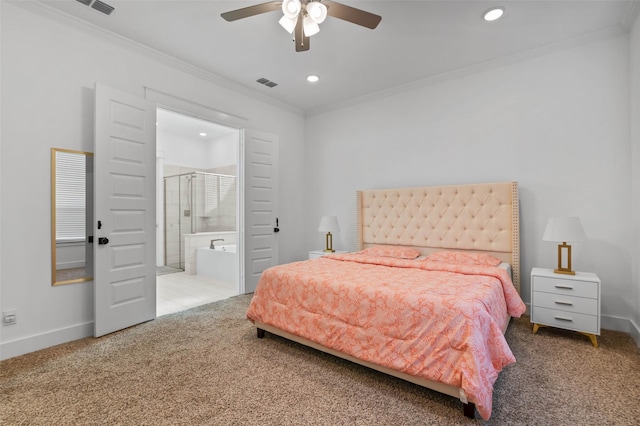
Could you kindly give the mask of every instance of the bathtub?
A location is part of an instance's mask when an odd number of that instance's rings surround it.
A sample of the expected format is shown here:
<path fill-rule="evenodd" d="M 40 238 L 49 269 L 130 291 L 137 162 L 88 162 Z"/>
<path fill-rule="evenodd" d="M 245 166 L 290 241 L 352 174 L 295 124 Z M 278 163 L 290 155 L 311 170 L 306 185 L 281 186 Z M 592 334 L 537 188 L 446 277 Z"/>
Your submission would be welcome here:
<path fill-rule="evenodd" d="M 197 249 L 196 266 L 196 270 L 197 274 L 207 276 L 219 281 L 227 283 L 238 284 L 239 268 L 239 262 L 236 245 L 216 245 L 214 250 L 207 247 L 201 247 Z"/>

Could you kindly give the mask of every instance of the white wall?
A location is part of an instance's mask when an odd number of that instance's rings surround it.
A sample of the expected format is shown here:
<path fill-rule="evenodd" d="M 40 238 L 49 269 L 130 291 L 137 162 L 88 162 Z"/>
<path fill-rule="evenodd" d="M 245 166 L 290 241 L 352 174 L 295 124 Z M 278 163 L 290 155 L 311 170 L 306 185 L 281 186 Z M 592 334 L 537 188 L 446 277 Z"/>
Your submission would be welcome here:
<path fill-rule="evenodd" d="M 337 214 L 343 231 L 335 236 L 334 248 L 353 249 L 355 238 L 355 193 L 356 189 L 507 180 L 518 180 L 521 194 L 523 291 L 528 302 L 529 278 L 526 273 L 534 266 L 554 266 L 555 245 L 540 241 L 547 216 L 579 214 L 590 240 L 574 244 L 574 268 L 597 272 L 603 281 L 603 326 L 617 326 L 632 318 L 640 325 L 640 273 L 631 266 L 639 262 L 640 201 L 637 196 L 640 178 L 633 170 L 640 169 L 638 114 L 639 25 L 636 21 L 631 43 L 627 36 L 613 36 L 564 50 L 534 56 L 524 61 L 416 85 L 393 96 L 305 118 L 299 114 L 219 85 L 152 57 L 111 38 L 64 21 L 0 1 L 1 89 L 0 110 L 2 114 L 0 173 L 1 212 L 0 217 L 0 310 L 18 310 L 18 325 L 0 328 L 0 359 L 92 334 L 93 283 L 50 286 L 50 147 L 93 151 L 93 88 L 96 81 L 144 98 L 144 86 L 248 119 L 252 128 L 278 135 L 280 161 L 280 261 L 286 262 L 305 258 L 306 251 L 322 247 L 325 238 L 315 230 L 322 214 Z M 629 81 L 634 88 L 634 127 L 629 124 Z M 630 77 L 629 51 L 636 73 Z"/>
<path fill-rule="evenodd" d="M 355 192 L 359 189 L 384 188 L 477 182 L 518 181 L 520 191 L 523 297 L 527 303 L 530 299 L 530 271 L 533 266 L 554 267 L 556 262 L 556 244 L 541 241 L 547 218 L 551 216 L 579 215 L 589 240 L 573 244 L 573 269 L 597 272 L 602 281 L 602 311 L 604 328 L 626 327 L 638 308 L 638 300 L 634 299 L 631 273 L 633 260 L 631 245 L 631 175 L 629 159 L 629 71 L 628 36 L 615 33 L 558 51 L 548 50 L 531 53 L 528 59 L 511 62 L 412 85 L 404 92 L 308 117 L 306 133 L 308 159 L 309 203 L 308 249 L 318 249 L 324 238 L 313 230 L 322 214 L 338 215 L 341 231 L 334 239 L 334 249 L 355 249 Z"/>
<path fill-rule="evenodd" d="M 239 131 L 235 131 L 227 135 L 214 139 L 206 139 L 194 137 L 187 137 L 165 132 L 157 132 L 157 151 L 162 152 L 165 165 L 173 165 L 192 168 L 204 171 L 220 167 L 232 165 L 236 165 L 238 160 L 238 153 Z"/>
<path fill-rule="evenodd" d="M 306 248 L 304 241 L 296 237 L 304 232 L 303 182 L 305 153 L 304 138 L 304 117 L 297 113 L 212 83 L 145 54 L 121 41 L 116 41 L 97 32 L 82 29 L 72 22 L 49 18 L 45 12 L 33 13 L 15 5 L 0 2 L 2 54 L 1 97 L 2 122 L 1 173 L 2 212 L 0 230 L 2 268 L 0 278 L 1 310 L 17 309 L 17 324 L 0 328 L 0 357 L 4 358 L 92 334 L 93 308 L 93 282 L 52 287 L 50 276 L 50 150 L 52 146 L 93 152 L 93 89 L 96 81 L 143 98 L 145 86 L 234 115 L 248 118 L 251 128 L 278 135 L 279 143 L 281 193 L 283 197 L 278 214 L 282 231 L 278 234 L 280 259 L 285 262 L 301 258 Z"/>
<path fill-rule="evenodd" d="M 636 310 L 633 319 L 635 326 L 635 331 L 634 338 L 640 346 L 640 14 L 636 20 L 632 28 L 630 39 L 630 65 L 631 87 L 631 144 L 632 194 L 633 206 L 632 213 L 633 221 L 631 234 L 634 242 L 632 263 L 633 267 L 633 290 Z"/>
<path fill-rule="evenodd" d="M 209 142 L 207 145 L 209 153 L 208 152 L 209 163 L 207 169 L 212 169 L 237 164 L 238 146 L 239 135 L 235 132 L 234 133 Z"/>
<path fill-rule="evenodd" d="M 210 146 L 210 142 L 196 138 L 186 137 L 164 132 L 157 132 L 157 151 L 162 152 L 165 165 L 179 166 L 205 170 L 210 167 L 211 159 L 209 154 Z"/>

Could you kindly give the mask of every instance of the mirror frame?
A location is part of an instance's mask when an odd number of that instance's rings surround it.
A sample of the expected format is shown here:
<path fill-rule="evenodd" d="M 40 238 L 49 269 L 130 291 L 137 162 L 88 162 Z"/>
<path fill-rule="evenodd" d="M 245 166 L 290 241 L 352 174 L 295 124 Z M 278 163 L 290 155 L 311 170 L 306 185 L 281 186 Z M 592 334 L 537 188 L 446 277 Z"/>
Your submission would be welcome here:
<path fill-rule="evenodd" d="M 53 286 L 92 281 L 94 279 L 92 274 L 86 275 L 84 277 L 61 281 L 57 281 L 57 255 L 56 232 L 56 160 L 58 152 L 62 152 L 82 155 L 93 158 L 94 153 L 82 151 L 60 148 L 51 148 L 51 281 Z M 88 241 L 88 235 L 85 235 L 85 244 L 94 244 Z M 90 260 L 85 258 L 85 265 Z M 93 188 L 86 188 L 86 190 L 93 190 Z M 86 234 L 92 231 L 87 229 Z M 87 170 L 85 167 L 85 174 Z"/>

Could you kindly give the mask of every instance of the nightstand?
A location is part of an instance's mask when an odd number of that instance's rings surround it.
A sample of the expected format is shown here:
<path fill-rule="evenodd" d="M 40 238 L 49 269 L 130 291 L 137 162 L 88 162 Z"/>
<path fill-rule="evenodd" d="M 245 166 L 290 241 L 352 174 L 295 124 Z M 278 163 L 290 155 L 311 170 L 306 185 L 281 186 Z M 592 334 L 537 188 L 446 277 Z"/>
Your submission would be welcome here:
<path fill-rule="evenodd" d="M 594 347 L 598 347 L 597 337 L 600 333 L 600 304 L 601 282 L 596 273 L 578 272 L 574 275 L 556 274 L 552 269 L 538 268 L 533 268 L 531 274 L 531 321 L 533 325 L 533 334 L 536 334 L 540 326 L 550 326 L 579 332 L 589 337 Z"/>
<path fill-rule="evenodd" d="M 315 259 L 323 256 L 329 254 L 335 254 L 348 253 L 345 251 L 336 251 L 332 253 L 330 252 L 326 252 L 322 250 L 315 250 L 309 252 L 309 259 Z"/>

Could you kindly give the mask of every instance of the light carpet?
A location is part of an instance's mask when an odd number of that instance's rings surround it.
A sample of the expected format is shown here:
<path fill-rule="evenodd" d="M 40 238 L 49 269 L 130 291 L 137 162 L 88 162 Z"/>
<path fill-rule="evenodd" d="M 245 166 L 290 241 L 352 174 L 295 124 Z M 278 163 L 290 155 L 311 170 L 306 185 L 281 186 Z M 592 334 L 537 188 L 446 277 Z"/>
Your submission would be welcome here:
<path fill-rule="evenodd" d="M 255 328 L 244 316 L 251 297 L 245 294 L 160 318 L 101 338 L 87 338 L 0 362 L 0 423 L 4 425 L 372 425 L 640 425 L 640 352 L 628 334 L 603 330 L 599 339 L 600 348 L 595 349 L 584 335 L 546 328 L 532 336 L 528 316 L 512 321 L 506 335 L 518 362 L 504 369 L 495 385 L 492 417 L 488 422 L 464 418 L 460 401 L 297 344 L 267 333 L 264 339 L 257 339 Z"/>

